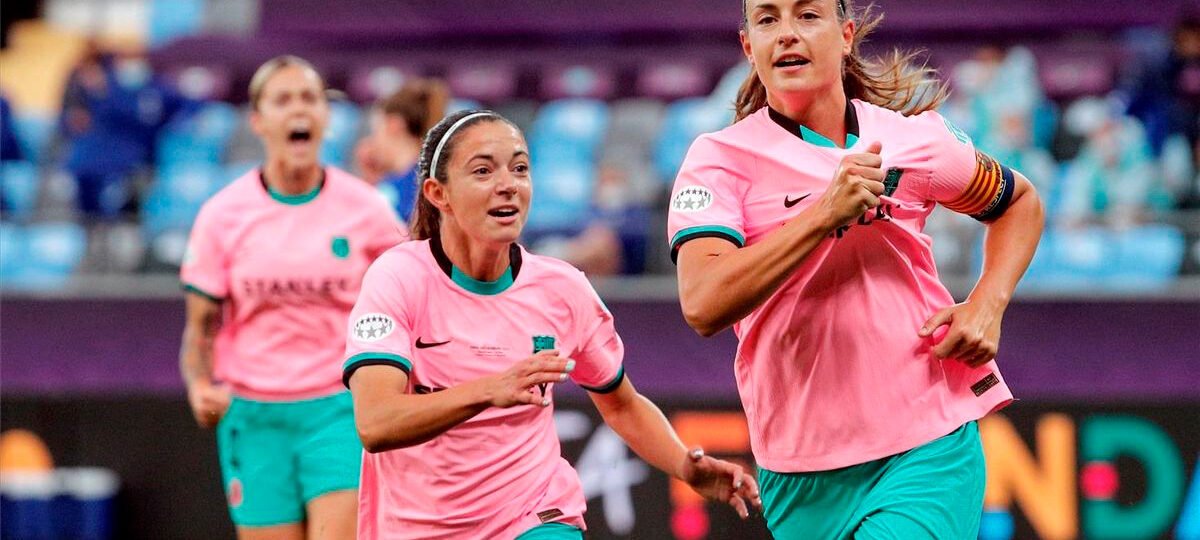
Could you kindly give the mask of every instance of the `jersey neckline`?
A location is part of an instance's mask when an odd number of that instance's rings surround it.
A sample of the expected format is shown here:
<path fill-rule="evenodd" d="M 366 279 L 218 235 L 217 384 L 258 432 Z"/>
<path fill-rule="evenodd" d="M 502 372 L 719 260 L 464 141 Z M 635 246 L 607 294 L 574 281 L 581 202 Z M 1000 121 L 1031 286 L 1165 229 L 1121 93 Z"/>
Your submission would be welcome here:
<path fill-rule="evenodd" d="M 290 195 L 281 193 L 273 189 L 266 180 L 264 167 L 259 167 L 259 179 L 260 183 L 270 198 L 280 203 L 292 206 L 297 206 L 305 204 L 312 201 L 319 195 L 326 183 L 326 171 L 323 166 L 320 170 L 320 177 L 317 186 L 313 189 L 306 193 L 295 195 Z"/>
<path fill-rule="evenodd" d="M 434 234 L 429 241 L 430 251 L 442 272 L 454 283 L 468 292 L 480 295 L 489 296 L 499 294 L 510 288 L 513 284 L 518 275 L 522 265 L 522 256 L 519 244 L 513 243 L 509 246 L 510 264 L 500 278 L 494 281 L 482 281 L 474 279 L 454 266 L 446 254 L 440 240 L 440 234 Z"/>
<path fill-rule="evenodd" d="M 827 148 L 843 149 L 852 147 L 858 142 L 860 135 L 860 128 L 857 113 L 852 100 L 848 99 L 845 113 L 846 137 L 845 146 L 840 146 L 835 142 L 821 134 L 785 116 L 768 105 L 768 117 L 787 132 L 815 146 Z"/>

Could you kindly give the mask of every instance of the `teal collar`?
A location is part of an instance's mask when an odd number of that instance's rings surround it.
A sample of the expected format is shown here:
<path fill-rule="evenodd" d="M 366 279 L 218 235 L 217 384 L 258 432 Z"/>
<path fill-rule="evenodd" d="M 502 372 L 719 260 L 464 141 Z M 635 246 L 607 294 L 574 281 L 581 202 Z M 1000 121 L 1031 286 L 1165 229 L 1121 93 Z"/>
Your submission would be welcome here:
<path fill-rule="evenodd" d="M 520 248 L 516 243 L 510 244 L 510 265 L 505 271 L 500 278 L 494 281 L 482 281 L 474 279 L 453 265 L 444 251 L 439 235 L 435 233 L 429 242 L 432 255 L 440 268 L 453 282 L 465 290 L 472 293 L 487 296 L 499 294 L 510 288 L 513 284 L 522 266 L 522 257 Z"/>
<path fill-rule="evenodd" d="M 306 204 L 316 198 L 324 186 L 326 177 L 324 168 L 322 168 L 320 178 L 316 187 L 310 191 L 306 193 L 295 195 L 290 195 L 281 193 L 273 189 L 265 179 L 265 172 L 260 167 L 260 181 L 270 197 L 276 201 L 285 204 L 295 206 Z"/>
<path fill-rule="evenodd" d="M 848 100 L 845 118 L 847 135 L 844 146 L 840 146 L 829 138 L 805 126 L 798 123 L 772 108 L 768 107 L 768 114 L 771 119 L 790 133 L 815 146 L 830 148 L 850 148 L 858 142 L 860 129 L 856 112 L 852 102 Z"/>
<path fill-rule="evenodd" d="M 452 267 L 450 277 L 452 281 L 464 289 L 470 292 L 481 295 L 493 295 L 498 294 L 508 289 L 513 284 L 513 276 L 511 265 L 497 281 L 479 281 L 467 275 L 456 267 Z"/>

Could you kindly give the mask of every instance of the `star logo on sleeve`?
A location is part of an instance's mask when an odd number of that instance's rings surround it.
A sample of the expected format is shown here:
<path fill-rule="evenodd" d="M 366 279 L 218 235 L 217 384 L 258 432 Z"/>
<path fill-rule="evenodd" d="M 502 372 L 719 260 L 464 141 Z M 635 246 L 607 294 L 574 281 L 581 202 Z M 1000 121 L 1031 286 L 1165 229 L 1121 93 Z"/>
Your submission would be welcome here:
<path fill-rule="evenodd" d="M 680 190 L 673 199 L 671 204 L 672 210 L 680 212 L 697 212 L 706 209 L 712 205 L 714 198 L 713 194 L 709 189 L 702 186 L 687 186 Z"/>
<path fill-rule="evenodd" d="M 369 313 L 361 316 L 356 320 L 352 327 L 351 334 L 356 341 L 368 343 L 382 340 L 391 334 L 395 329 L 395 323 L 393 319 L 387 315 L 379 313 Z"/>

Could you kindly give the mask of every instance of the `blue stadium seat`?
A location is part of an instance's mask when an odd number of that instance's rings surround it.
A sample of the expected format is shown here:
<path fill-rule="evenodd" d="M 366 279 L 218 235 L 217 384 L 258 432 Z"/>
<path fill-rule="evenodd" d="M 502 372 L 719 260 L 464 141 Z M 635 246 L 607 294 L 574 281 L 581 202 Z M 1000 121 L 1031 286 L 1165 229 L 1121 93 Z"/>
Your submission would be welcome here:
<path fill-rule="evenodd" d="M 608 106 L 603 101 L 588 99 L 564 99 L 547 103 L 538 111 L 531 130 L 530 139 L 531 151 L 535 160 L 541 160 L 547 154 L 554 154 L 593 165 L 600 145 L 603 141 L 609 120 Z"/>
<path fill-rule="evenodd" d="M 15 276 L 24 259 L 25 241 L 21 228 L 16 224 L 5 221 L 0 221 L 0 285 L 8 285 L 11 279 Z"/>
<path fill-rule="evenodd" d="M 5 217 L 21 220 L 29 219 L 36 209 L 39 186 L 39 179 L 37 167 L 33 163 L 25 161 L 9 161 L 0 164 L 0 197 L 3 201 L 3 209 Z"/>
<path fill-rule="evenodd" d="M 352 153 L 359 130 L 362 114 L 358 107 L 352 103 L 338 100 L 330 103 L 331 112 L 330 121 L 326 131 L 320 155 L 323 163 L 344 168 L 351 162 Z"/>
<path fill-rule="evenodd" d="M 688 98 L 673 102 L 667 108 L 656 146 L 654 157 L 654 166 L 656 174 L 667 184 L 672 183 L 692 142 L 701 134 L 719 130 L 728 125 L 732 119 L 730 111 L 725 108 L 714 106 L 711 101 L 704 98 Z"/>
<path fill-rule="evenodd" d="M 10 243 L 15 256 L 9 262 L 10 266 L 5 269 L 5 286 L 26 290 L 43 290 L 59 288 L 66 284 L 86 254 L 87 234 L 83 227 L 69 222 L 41 223 L 4 232 L 3 243 Z M 6 246 L 5 253 L 11 249 Z"/>
<path fill-rule="evenodd" d="M 534 199 L 535 203 L 531 207 L 527 228 L 531 234 L 549 231 L 563 231 L 582 225 L 590 209 L 595 179 L 594 167 L 589 164 L 566 160 L 540 161 L 533 171 Z"/>
<path fill-rule="evenodd" d="M 446 109 L 446 114 L 449 115 L 460 111 L 469 110 L 479 110 L 484 108 L 482 104 L 478 101 L 470 99 L 463 99 L 457 98 L 451 100 Z"/>
<path fill-rule="evenodd" d="M 1186 241 L 1182 232 L 1170 225 L 1146 225 L 1125 231 L 1111 234 L 1115 253 L 1113 271 L 1108 280 L 1109 287 L 1130 291 L 1141 291 L 1167 288 L 1175 281 L 1181 269 L 1186 250 Z"/>
<path fill-rule="evenodd" d="M 1114 253 L 1108 233 L 1099 227 L 1062 230 L 1048 229 L 1044 233 L 1035 256 L 1019 286 L 1019 291 L 1074 292 L 1099 287 L 1111 273 Z M 975 269 L 981 268 L 984 234 L 975 246 Z"/>
<path fill-rule="evenodd" d="M 172 120 L 163 131 L 158 140 L 158 166 L 163 167 L 173 167 L 179 164 L 197 162 L 220 163 L 239 122 L 238 109 L 228 103 L 213 102 L 206 104 L 192 114 Z"/>
<path fill-rule="evenodd" d="M 189 229 L 203 203 L 225 184 L 225 172 L 220 166 L 206 163 L 193 163 L 160 170 L 155 183 L 148 191 L 141 204 L 142 225 L 147 238 L 153 238 L 163 231 L 170 229 Z"/>
<path fill-rule="evenodd" d="M 175 39 L 195 34 L 201 31 L 203 23 L 205 1 L 201 0 L 152 0 L 149 4 L 149 12 L 147 33 L 149 44 L 153 47 L 159 47 Z"/>
<path fill-rule="evenodd" d="M 56 121 L 54 117 L 35 114 L 19 113 L 13 115 L 13 127 L 24 158 L 29 161 L 38 164 L 48 159 L 47 153 L 56 129 Z"/>

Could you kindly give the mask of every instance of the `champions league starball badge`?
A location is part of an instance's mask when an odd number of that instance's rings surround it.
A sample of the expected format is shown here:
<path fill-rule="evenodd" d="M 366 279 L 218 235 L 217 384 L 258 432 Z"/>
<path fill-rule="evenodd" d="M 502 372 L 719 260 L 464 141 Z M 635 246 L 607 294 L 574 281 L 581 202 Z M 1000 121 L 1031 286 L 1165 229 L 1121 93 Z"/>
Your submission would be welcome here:
<path fill-rule="evenodd" d="M 673 199 L 671 204 L 673 211 L 686 212 L 697 212 L 710 207 L 713 201 L 713 194 L 709 189 L 701 186 L 688 186 L 680 190 Z"/>

